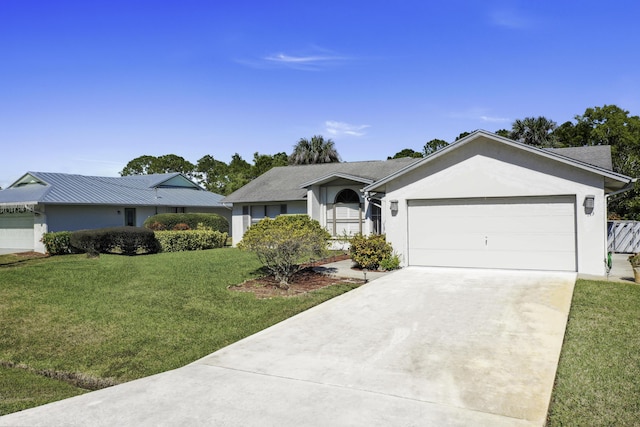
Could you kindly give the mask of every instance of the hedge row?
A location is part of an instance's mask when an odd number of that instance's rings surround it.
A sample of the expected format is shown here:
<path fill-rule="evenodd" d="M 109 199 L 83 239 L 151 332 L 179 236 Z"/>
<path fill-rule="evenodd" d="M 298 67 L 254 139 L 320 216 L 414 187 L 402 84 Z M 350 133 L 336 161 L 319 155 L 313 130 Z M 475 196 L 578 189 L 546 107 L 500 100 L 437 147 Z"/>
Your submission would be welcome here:
<path fill-rule="evenodd" d="M 146 219 L 144 223 L 144 227 L 155 231 L 170 230 L 188 230 L 207 229 L 217 231 L 221 233 L 227 233 L 229 230 L 229 224 L 227 219 L 217 214 L 207 213 L 168 213 L 166 214 L 157 214 Z"/>
<path fill-rule="evenodd" d="M 89 255 L 96 256 L 100 253 L 119 253 L 130 255 L 148 253 L 185 251 L 210 249 L 224 247 L 227 239 L 227 234 L 209 230 L 168 231 L 159 231 L 155 232 L 143 228 L 129 227 L 116 227 L 93 230 L 84 230 L 73 232 L 66 231 L 45 233 L 42 238 L 46 251 L 51 255 L 62 255 L 87 252 Z"/>
<path fill-rule="evenodd" d="M 63 255 L 68 254 L 81 253 L 82 251 L 72 246 L 70 241 L 72 232 L 66 231 L 62 231 L 60 232 L 50 232 L 44 234 L 41 240 L 45 247 L 47 252 L 51 255 Z"/>
<path fill-rule="evenodd" d="M 217 231 L 205 230 L 169 230 L 165 231 L 156 231 L 155 235 L 161 247 L 161 252 L 169 252 L 188 251 L 212 249 L 224 247 L 227 239 L 227 233 L 222 233 Z"/>
<path fill-rule="evenodd" d="M 120 253 L 125 255 L 148 254 L 156 253 L 160 251 L 160 246 L 153 231 L 139 227 L 122 226 L 118 227 L 75 231 L 71 233 L 70 242 L 73 247 L 78 248 L 85 252 L 90 256 L 97 256 L 101 253 Z"/>

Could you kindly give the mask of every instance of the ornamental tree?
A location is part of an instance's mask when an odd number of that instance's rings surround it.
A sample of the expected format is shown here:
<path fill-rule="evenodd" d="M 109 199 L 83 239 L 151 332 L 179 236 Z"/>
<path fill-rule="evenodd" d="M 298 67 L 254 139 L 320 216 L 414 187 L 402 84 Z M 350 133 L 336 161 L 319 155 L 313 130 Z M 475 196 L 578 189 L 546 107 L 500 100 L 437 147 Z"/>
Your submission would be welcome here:
<path fill-rule="evenodd" d="M 255 253 L 266 268 L 279 282 L 279 287 L 283 289 L 289 289 L 289 282 L 293 275 L 300 270 L 303 263 L 326 256 L 328 242 L 331 236 L 317 221 L 310 218 L 306 215 L 280 215 L 274 219 L 265 218 L 250 227 L 246 232 L 237 247 Z"/>

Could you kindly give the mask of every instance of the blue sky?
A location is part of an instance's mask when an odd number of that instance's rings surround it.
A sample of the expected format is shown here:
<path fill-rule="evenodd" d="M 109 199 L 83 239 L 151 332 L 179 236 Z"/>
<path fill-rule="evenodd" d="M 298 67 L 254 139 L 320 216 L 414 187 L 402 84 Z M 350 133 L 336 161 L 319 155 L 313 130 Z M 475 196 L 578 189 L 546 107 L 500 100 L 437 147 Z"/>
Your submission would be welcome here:
<path fill-rule="evenodd" d="M 590 107 L 613 104 L 640 115 L 640 31 L 638 27 L 640 4 L 635 1 L 470 1 L 275 1 L 0 0 L 0 186 L 5 187 L 29 170 L 116 176 L 129 160 L 142 155 L 177 154 L 194 163 L 207 153 L 227 163 L 235 152 L 250 161 L 255 153 L 290 152 L 298 139 L 319 134 L 332 139 L 344 161 L 383 159 L 406 147 L 418 150 L 434 137 L 452 142 L 461 131 L 509 129 L 514 119 L 543 115 L 561 124 Z"/>

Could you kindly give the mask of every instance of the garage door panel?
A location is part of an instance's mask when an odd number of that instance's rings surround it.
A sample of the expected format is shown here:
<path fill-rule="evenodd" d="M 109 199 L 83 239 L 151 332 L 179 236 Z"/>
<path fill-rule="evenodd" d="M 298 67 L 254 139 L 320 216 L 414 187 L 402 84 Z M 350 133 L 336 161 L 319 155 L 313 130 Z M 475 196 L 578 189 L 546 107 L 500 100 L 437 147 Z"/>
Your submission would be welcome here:
<path fill-rule="evenodd" d="M 34 239 L 34 225 L 33 214 L 15 214 L 10 213 L 0 215 L 0 247 L 7 249 L 33 249 Z"/>
<path fill-rule="evenodd" d="M 431 260 L 431 266 L 450 267 L 481 268 L 519 268 L 514 266 L 520 264 L 523 258 L 527 254 L 520 251 L 498 251 L 492 252 L 465 250 L 423 250 L 417 249 L 415 255 L 412 251 L 412 256 Z M 535 261 L 531 261 L 526 268 L 520 267 L 524 269 L 547 270 L 564 270 L 567 264 L 573 263 L 573 255 L 569 253 L 549 252 L 540 257 L 536 257 Z M 494 265 L 496 258 L 500 259 L 500 265 Z M 464 260 L 464 263 L 460 264 L 459 260 Z"/>
<path fill-rule="evenodd" d="M 531 197 L 409 201 L 409 265 L 530 269 L 563 270 L 576 271 L 575 218 L 575 196 L 553 196 L 549 197 Z"/>

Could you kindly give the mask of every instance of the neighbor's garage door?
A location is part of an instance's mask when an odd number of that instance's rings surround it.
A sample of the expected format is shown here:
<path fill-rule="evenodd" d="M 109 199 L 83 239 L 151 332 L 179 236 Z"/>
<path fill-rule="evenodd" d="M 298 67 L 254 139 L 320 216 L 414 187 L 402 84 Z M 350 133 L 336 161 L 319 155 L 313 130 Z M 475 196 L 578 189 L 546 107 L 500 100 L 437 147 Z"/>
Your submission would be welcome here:
<path fill-rule="evenodd" d="M 0 249 L 16 249 L 33 250 L 34 244 L 34 218 L 32 213 L 26 214 L 20 214 L 6 213 L 0 215 Z"/>
<path fill-rule="evenodd" d="M 408 202 L 408 233 L 409 237 L 408 260 L 410 265 L 520 269 L 531 269 L 576 271 L 575 202 L 575 196 L 555 196 L 551 197 L 527 197 L 505 198 L 415 200 Z"/>

